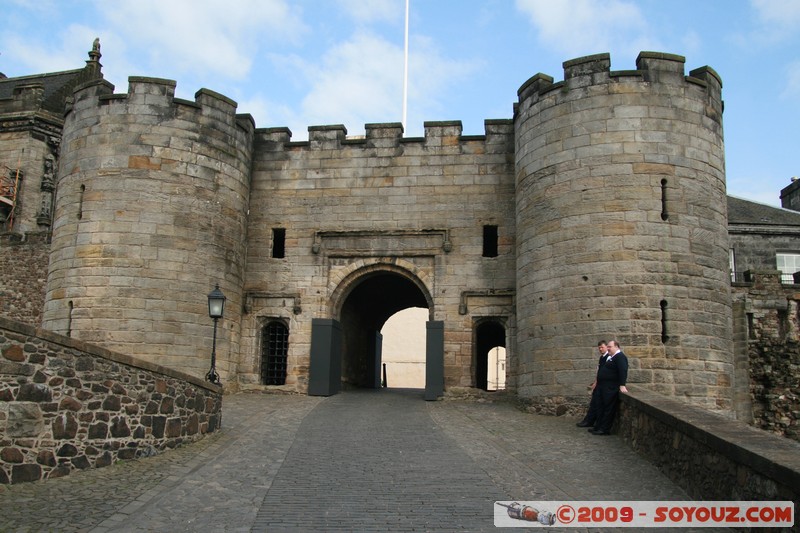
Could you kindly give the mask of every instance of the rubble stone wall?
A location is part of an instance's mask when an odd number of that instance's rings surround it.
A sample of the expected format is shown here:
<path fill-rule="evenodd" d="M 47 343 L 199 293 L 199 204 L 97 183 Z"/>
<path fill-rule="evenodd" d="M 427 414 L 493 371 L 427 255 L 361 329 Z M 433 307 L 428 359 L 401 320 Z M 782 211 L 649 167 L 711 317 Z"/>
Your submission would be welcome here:
<path fill-rule="evenodd" d="M 27 234 L 7 233 L 0 236 L 0 315 L 35 326 L 40 326 L 44 302 L 49 256 L 49 246 L 46 233 L 31 233 Z"/>
<path fill-rule="evenodd" d="M 169 448 L 194 441 L 219 428 L 221 422 L 222 388 L 183 373 L 129 357 L 0 317 L 0 483 L 15 483 L 66 476 L 74 470 L 107 466 L 119 460 L 151 456 Z"/>
<path fill-rule="evenodd" d="M 752 408 L 752 424 L 762 429 L 800 441 L 800 284 L 781 284 L 781 271 L 746 271 L 745 282 L 733 284 L 733 298 L 741 304 L 736 308 L 746 315 L 740 321 L 747 330 L 742 334 L 747 338 L 747 368 L 749 391 Z"/>

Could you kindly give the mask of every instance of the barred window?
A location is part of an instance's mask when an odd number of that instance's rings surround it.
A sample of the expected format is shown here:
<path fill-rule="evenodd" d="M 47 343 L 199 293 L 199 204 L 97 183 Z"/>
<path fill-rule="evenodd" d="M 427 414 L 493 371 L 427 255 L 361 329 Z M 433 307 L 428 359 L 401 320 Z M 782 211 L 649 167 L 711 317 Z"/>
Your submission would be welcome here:
<path fill-rule="evenodd" d="M 288 328 L 280 322 L 272 321 L 263 328 L 262 333 L 261 382 L 265 385 L 284 385 L 286 380 L 287 366 L 288 342 Z"/>

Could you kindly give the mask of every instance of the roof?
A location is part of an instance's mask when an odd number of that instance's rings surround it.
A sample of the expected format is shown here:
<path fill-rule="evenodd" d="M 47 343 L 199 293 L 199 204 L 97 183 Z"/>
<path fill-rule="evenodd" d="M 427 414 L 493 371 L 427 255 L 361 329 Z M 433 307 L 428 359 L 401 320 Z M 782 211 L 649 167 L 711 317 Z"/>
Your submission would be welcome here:
<path fill-rule="evenodd" d="M 52 112 L 60 115 L 64 112 L 67 99 L 77 86 L 90 80 L 103 78 L 99 61 L 101 57 L 99 39 L 95 39 L 85 66 L 79 69 L 8 78 L 0 73 L 0 100 L 13 100 L 15 89 L 27 85 L 39 85 L 43 88 L 44 92 L 39 109 Z"/>
<path fill-rule="evenodd" d="M 727 196 L 728 212 L 728 221 L 729 225 L 734 224 L 744 225 L 781 226 L 796 226 L 800 227 L 800 212 L 782 208 L 779 208 L 731 196 Z"/>
<path fill-rule="evenodd" d="M 42 108 L 59 114 L 63 113 L 67 96 L 71 95 L 72 89 L 81 83 L 88 80 L 92 75 L 85 68 L 73 70 L 25 76 L 0 79 L 0 99 L 9 99 L 13 97 L 14 90 L 19 86 L 34 84 L 41 84 L 44 89 Z"/>

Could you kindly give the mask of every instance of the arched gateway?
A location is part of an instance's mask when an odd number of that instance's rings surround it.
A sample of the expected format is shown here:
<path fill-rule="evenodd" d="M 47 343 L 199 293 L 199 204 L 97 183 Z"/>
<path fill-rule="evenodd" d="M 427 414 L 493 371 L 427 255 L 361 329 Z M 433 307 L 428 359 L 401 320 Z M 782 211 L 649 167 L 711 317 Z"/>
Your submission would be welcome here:
<path fill-rule="evenodd" d="M 309 386 L 309 394 L 325 396 L 335 394 L 343 386 L 377 388 L 381 387 L 381 367 L 382 327 L 390 317 L 399 311 L 411 307 L 427 308 L 432 317 L 433 302 L 430 291 L 422 279 L 406 266 L 399 266 L 395 260 L 391 263 L 360 264 L 340 281 L 331 295 L 331 319 L 315 319 L 312 324 L 312 335 Z M 443 393 L 443 324 L 429 319 L 427 324 L 426 357 L 426 399 L 434 399 Z"/>

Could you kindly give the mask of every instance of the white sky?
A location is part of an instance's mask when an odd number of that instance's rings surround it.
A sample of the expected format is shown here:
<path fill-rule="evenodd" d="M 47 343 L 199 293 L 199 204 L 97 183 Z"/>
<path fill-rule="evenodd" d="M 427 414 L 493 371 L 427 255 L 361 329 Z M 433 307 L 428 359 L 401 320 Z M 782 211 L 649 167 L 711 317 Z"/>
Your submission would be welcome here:
<path fill-rule="evenodd" d="M 462 120 L 465 134 L 483 134 L 483 119 L 510 118 L 518 87 L 538 71 L 563 80 L 562 62 L 585 55 L 610 51 L 613 70 L 633 69 L 639 51 L 647 50 L 686 55 L 686 71 L 709 64 L 723 78 L 728 194 L 779 206 L 779 193 L 800 171 L 797 130 L 800 125 L 800 0 L 411 0 L 408 121 L 405 136 L 421 136 L 425 120 Z M 351 135 L 362 134 L 366 123 L 401 121 L 402 101 L 404 0 L 12 0 L 0 0 L 0 71 L 10 77 L 82 67 L 95 36 L 100 37 L 104 76 L 124 94 L 129 76 L 150 76 L 177 80 L 177 97 L 192 99 L 199 88 L 208 88 L 238 101 L 238 112 L 253 114 L 258 127 L 289 126 L 296 141 L 306 139 L 308 125 L 344 124 Z"/>

